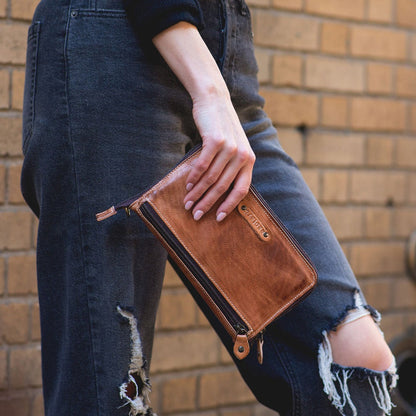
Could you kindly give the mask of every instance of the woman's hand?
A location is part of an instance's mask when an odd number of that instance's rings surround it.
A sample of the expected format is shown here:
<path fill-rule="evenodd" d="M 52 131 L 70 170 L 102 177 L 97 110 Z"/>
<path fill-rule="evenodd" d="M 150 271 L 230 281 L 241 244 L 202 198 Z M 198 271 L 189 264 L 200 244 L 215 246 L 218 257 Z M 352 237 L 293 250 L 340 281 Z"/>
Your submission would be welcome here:
<path fill-rule="evenodd" d="M 192 210 L 195 220 L 199 220 L 231 186 L 231 190 L 216 212 L 217 221 L 221 221 L 235 208 L 248 192 L 251 181 L 255 157 L 231 101 L 228 90 L 217 64 L 195 26 L 185 22 L 179 22 L 155 36 L 153 42 L 167 63 L 189 93 L 193 102 L 193 114 L 195 122 L 203 142 L 202 151 L 192 168 L 187 179 L 187 193 L 184 200 L 185 209 Z"/>
<path fill-rule="evenodd" d="M 251 181 L 255 157 L 230 99 L 228 92 L 213 96 L 205 96 L 198 99 L 194 99 L 193 114 L 196 125 L 202 138 L 203 144 L 201 154 L 195 162 L 188 176 L 186 188 L 188 192 L 184 200 L 185 208 L 191 209 L 195 220 L 199 220 L 217 201 L 221 196 L 231 188 L 230 192 L 218 208 L 216 213 L 217 221 L 223 220 L 238 204 L 248 192 Z"/>

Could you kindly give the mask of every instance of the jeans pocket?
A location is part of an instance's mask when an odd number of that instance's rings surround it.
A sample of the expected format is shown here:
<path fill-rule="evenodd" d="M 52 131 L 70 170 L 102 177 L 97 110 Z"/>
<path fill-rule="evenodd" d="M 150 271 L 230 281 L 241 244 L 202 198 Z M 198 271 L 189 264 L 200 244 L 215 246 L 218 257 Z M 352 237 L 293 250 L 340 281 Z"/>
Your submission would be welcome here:
<path fill-rule="evenodd" d="M 35 102 L 36 92 L 37 70 L 38 51 L 41 22 L 35 20 L 29 27 L 27 41 L 26 64 L 23 109 L 22 144 L 23 154 L 25 152 L 33 132 L 34 121 L 35 117 Z"/>

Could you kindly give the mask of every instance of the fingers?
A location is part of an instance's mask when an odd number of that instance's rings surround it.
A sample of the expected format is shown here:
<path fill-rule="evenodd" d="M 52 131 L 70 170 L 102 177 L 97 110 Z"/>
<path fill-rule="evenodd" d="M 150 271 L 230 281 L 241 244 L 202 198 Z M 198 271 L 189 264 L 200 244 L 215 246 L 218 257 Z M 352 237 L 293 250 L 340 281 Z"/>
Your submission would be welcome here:
<path fill-rule="evenodd" d="M 218 221 L 222 221 L 238 204 L 245 196 L 248 192 L 251 181 L 252 173 L 255 157 L 251 149 L 244 148 L 238 150 L 231 147 L 215 155 L 217 156 L 211 159 L 211 164 L 205 172 L 199 171 L 199 167 L 195 164 L 196 171 L 195 176 L 191 176 L 192 171 L 188 177 L 199 178 L 198 182 L 193 186 L 191 191 L 185 196 L 184 203 L 187 210 L 191 209 L 195 220 L 199 220 L 205 213 L 209 211 L 221 196 L 229 190 L 233 183 L 232 189 L 218 209 L 216 215 Z M 200 166 L 204 166 L 206 158 Z"/>

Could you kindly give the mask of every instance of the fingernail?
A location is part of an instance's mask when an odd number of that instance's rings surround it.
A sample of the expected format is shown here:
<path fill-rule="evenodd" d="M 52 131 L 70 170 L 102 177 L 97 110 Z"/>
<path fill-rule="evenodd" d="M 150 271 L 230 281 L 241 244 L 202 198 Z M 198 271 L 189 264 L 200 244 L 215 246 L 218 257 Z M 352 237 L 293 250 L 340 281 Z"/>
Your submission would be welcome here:
<path fill-rule="evenodd" d="M 221 212 L 217 215 L 216 220 L 219 222 L 223 220 L 226 216 L 226 213 L 222 212 Z"/>
<path fill-rule="evenodd" d="M 186 186 L 186 190 L 189 191 L 193 188 L 194 185 L 192 183 L 188 183 Z"/>
<path fill-rule="evenodd" d="M 194 217 L 193 215 L 194 220 L 198 221 L 202 216 L 203 215 L 203 211 L 199 210 L 197 210 L 194 215 Z"/>
<path fill-rule="evenodd" d="M 189 210 L 192 206 L 193 205 L 193 201 L 187 201 L 185 205 L 185 210 Z"/>

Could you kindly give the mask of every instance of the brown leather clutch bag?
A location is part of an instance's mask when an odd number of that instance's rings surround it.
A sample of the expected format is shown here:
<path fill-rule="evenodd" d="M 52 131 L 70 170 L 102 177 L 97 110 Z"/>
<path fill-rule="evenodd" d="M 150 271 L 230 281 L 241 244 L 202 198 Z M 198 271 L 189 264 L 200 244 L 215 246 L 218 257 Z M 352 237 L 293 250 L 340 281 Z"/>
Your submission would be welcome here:
<path fill-rule="evenodd" d="M 113 215 L 119 210 L 135 211 L 164 246 L 176 264 L 216 316 L 233 339 L 235 356 L 241 360 L 250 353 L 250 344 L 257 340 L 259 362 L 262 362 L 262 334 L 266 326 L 310 293 L 317 281 L 317 274 L 310 260 L 295 239 L 269 207 L 253 186 L 239 206 L 220 223 L 215 219 L 216 205 L 198 221 L 194 220 L 191 213 L 184 209 L 183 202 L 186 192 L 185 183 L 192 161 L 199 156 L 200 148 L 195 148 L 168 174 L 149 190 L 97 215 L 97 220 L 100 221 Z"/>

